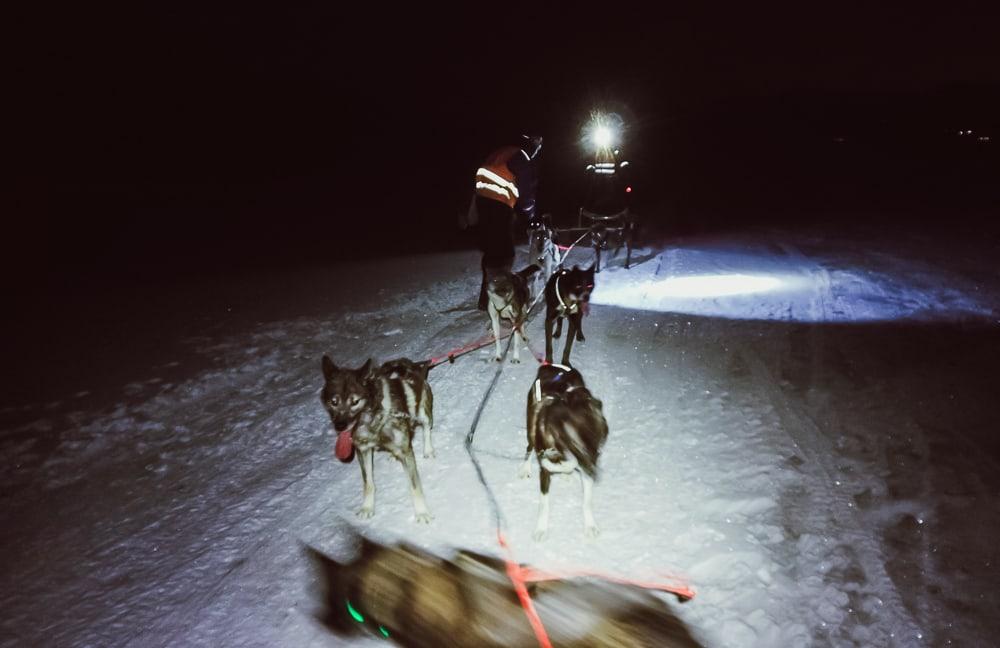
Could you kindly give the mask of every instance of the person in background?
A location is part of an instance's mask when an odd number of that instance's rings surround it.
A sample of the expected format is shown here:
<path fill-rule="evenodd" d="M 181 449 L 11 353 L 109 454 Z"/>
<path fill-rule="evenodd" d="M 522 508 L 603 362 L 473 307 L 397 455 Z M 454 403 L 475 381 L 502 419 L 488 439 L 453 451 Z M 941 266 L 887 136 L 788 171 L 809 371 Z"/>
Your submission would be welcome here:
<path fill-rule="evenodd" d="M 473 204 L 470 205 L 469 224 L 476 225 L 482 258 L 481 262 L 482 280 L 478 304 L 479 310 L 486 310 L 488 298 L 486 291 L 488 280 L 496 273 L 511 270 L 515 254 L 514 245 L 514 226 L 517 213 L 523 215 L 529 223 L 535 219 L 537 180 L 536 160 L 542 145 L 542 136 L 522 135 L 518 145 L 504 146 L 491 153 L 476 172 Z"/>
<path fill-rule="evenodd" d="M 585 171 L 587 175 L 587 192 L 583 207 L 585 212 L 601 216 L 612 216 L 626 211 L 629 206 L 630 177 L 631 166 L 629 161 L 622 158 L 620 149 L 607 147 L 598 149 L 595 153 L 593 162 L 587 165 Z"/>

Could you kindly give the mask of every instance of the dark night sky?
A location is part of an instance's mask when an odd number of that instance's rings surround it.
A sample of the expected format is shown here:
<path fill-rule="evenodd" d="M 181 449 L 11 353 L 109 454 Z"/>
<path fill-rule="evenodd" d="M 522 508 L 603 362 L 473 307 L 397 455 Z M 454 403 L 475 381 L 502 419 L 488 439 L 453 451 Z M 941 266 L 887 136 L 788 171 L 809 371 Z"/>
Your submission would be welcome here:
<path fill-rule="evenodd" d="M 593 105 L 615 105 L 628 116 L 632 151 L 644 164 L 648 189 L 664 184 L 697 205 L 697 188 L 729 176 L 709 170 L 715 158 L 729 158 L 726 141 L 784 140 L 870 128 L 897 119 L 931 129 L 951 128 L 966 115 L 980 127 L 996 127 L 1000 78 L 996 23 L 980 6 L 949 3 L 946 11 L 850 8 L 844 3 L 798 10 L 631 11 L 566 4 L 543 12 L 507 7 L 506 17 L 373 5 L 371 11 L 325 2 L 291 8 L 271 4 L 213 7 L 160 3 L 158 8 L 80 7 L 17 21 L 25 38 L 15 58 L 15 190 L 22 254 L 92 261 L 126 249 L 151 253 L 236 242 L 259 256 L 262 240 L 287 249 L 303 238 L 346 238 L 372 230 L 373 214 L 402 231 L 414 223 L 451 224 L 467 195 L 470 174 L 483 154 L 524 128 L 544 132 L 548 207 L 559 209 L 573 200 L 553 189 L 579 155 L 573 139 Z M 781 146 L 759 156 L 765 165 L 781 157 Z"/>

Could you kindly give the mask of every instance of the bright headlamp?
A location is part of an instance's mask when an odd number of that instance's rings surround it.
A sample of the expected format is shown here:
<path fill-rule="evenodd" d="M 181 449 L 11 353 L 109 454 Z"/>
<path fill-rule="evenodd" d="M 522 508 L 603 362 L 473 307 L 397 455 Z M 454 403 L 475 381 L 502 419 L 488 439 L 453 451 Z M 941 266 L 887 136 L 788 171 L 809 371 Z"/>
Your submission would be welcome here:
<path fill-rule="evenodd" d="M 596 148 L 611 148 L 613 141 L 613 134 L 610 128 L 605 125 L 597 125 L 592 132 L 592 141 Z"/>
<path fill-rule="evenodd" d="M 619 146 L 623 128 L 622 118 L 617 113 L 605 113 L 593 112 L 589 123 L 585 126 L 583 141 L 586 148 L 590 148 L 598 152 L 611 150 Z"/>

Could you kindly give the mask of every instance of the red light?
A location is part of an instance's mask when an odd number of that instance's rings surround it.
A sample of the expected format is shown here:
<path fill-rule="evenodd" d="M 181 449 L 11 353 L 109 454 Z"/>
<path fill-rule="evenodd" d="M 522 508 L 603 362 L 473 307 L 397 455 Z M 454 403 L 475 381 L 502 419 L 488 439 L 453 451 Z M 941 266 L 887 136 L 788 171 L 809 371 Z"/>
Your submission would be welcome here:
<path fill-rule="evenodd" d="M 632 191 L 632 190 L 631 186 L 627 186 L 625 190 L 626 193 L 631 193 Z"/>

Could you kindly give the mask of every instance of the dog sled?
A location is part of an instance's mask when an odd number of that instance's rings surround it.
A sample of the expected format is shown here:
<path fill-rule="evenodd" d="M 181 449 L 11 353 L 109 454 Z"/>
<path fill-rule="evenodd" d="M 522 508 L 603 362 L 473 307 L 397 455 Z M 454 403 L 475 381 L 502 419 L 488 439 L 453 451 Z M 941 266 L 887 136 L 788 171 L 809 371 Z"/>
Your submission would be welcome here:
<path fill-rule="evenodd" d="M 618 256 L 624 247 L 624 267 L 629 270 L 637 227 L 637 216 L 627 208 L 613 214 L 598 214 L 580 207 L 575 226 L 565 227 L 555 227 L 551 214 L 546 214 L 529 225 L 529 259 L 537 262 L 545 271 L 546 276 L 550 276 L 569 250 L 575 247 L 584 247 L 593 249 L 595 272 L 601 272 L 603 255 L 605 262 Z"/>

